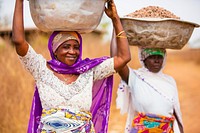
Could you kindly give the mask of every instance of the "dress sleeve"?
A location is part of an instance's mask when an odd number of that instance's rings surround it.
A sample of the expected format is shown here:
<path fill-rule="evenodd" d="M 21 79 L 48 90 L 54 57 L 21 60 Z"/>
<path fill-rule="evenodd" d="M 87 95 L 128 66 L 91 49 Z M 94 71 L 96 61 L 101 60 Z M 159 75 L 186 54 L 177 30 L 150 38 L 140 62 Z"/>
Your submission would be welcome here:
<path fill-rule="evenodd" d="M 104 78 L 108 77 L 114 74 L 115 73 L 117 72 L 114 70 L 114 58 L 110 58 L 108 59 L 107 59 L 100 64 L 93 68 L 94 77 L 94 81 L 103 79 Z"/>
<path fill-rule="evenodd" d="M 117 108 L 120 109 L 121 113 L 122 114 L 126 113 L 126 111 L 127 113 L 130 105 L 126 103 L 130 103 L 131 101 L 131 92 L 133 88 L 134 83 L 132 82 L 135 82 L 135 75 L 132 69 L 129 66 L 129 78 L 128 85 L 125 81 L 121 80 L 118 87 L 117 93 L 117 97 L 116 101 L 117 105 Z"/>
<path fill-rule="evenodd" d="M 118 88 L 117 92 L 116 105 L 117 109 L 120 109 L 120 113 L 123 114 L 127 113 L 126 125 L 125 129 L 125 133 L 130 133 L 132 122 L 133 119 L 135 114 L 135 109 L 133 105 L 132 100 L 133 97 L 131 95 L 131 89 L 129 85 L 130 84 L 130 80 L 132 84 L 132 80 L 136 79 L 135 78 L 131 80 L 130 77 L 133 76 L 132 73 L 133 75 L 132 71 L 133 71 L 130 67 L 129 70 L 129 82 L 128 85 L 125 81 L 121 80 L 121 81 Z"/>
<path fill-rule="evenodd" d="M 116 108 L 119 109 L 120 109 L 120 113 L 123 114 L 127 113 L 128 112 L 129 104 L 128 104 L 130 101 L 130 97 L 131 95 L 129 90 L 130 90 L 129 86 L 127 85 L 125 81 L 121 80 L 118 87 L 117 93 L 116 104 Z"/>
<path fill-rule="evenodd" d="M 177 126 L 178 124 L 178 128 L 180 132 L 181 133 L 185 132 L 183 131 L 184 129 L 183 120 L 182 119 L 182 115 L 181 111 L 179 98 L 178 91 L 176 83 L 176 81 L 172 78 L 174 85 L 176 89 L 175 89 L 174 104 L 174 110 L 176 121 L 175 129 L 177 130 Z"/>
<path fill-rule="evenodd" d="M 135 85 L 136 73 L 134 70 L 129 67 L 129 76 L 128 85 L 129 87 L 127 88 L 131 89 L 129 91 L 133 91 Z M 132 92 L 132 93 L 133 93 L 134 92 Z"/>
<path fill-rule="evenodd" d="M 24 56 L 19 56 L 19 58 L 21 62 L 21 63 L 27 71 L 29 71 L 34 78 L 34 79 L 38 79 L 40 76 L 40 75 L 44 74 L 46 66 L 46 62 L 45 58 L 41 55 L 36 53 L 33 48 L 29 45 L 29 47 L 26 55 Z"/>

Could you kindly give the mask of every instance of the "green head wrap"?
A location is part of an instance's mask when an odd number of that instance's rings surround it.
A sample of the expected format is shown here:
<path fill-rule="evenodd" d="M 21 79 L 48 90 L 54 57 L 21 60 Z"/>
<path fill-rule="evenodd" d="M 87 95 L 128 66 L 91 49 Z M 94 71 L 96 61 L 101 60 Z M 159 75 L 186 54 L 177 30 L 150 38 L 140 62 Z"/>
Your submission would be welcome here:
<path fill-rule="evenodd" d="M 143 50 L 142 48 L 141 55 L 142 60 L 144 60 L 148 57 L 152 55 L 160 55 L 164 58 L 166 51 L 165 49 L 159 48 L 144 48 Z"/>

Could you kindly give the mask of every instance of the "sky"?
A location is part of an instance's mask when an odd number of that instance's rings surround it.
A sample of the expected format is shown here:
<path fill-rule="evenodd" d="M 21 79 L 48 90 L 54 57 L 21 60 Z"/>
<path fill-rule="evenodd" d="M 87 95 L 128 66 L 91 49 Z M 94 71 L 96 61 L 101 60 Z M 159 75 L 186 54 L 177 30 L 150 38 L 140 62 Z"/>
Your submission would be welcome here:
<path fill-rule="evenodd" d="M 164 8 L 172 12 L 177 16 L 178 16 L 183 20 L 190 21 L 195 23 L 200 24 L 200 10 L 199 6 L 200 4 L 200 0 L 115 0 L 119 16 L 122 17 L 127 14 L 131 13 L 144 7 L 151 6 L 159 6 Z M 0 0 L 1 4 L 0 17 L 1 20 L 0 21 L 2 21 L 3 16 L 11 16 L 8 18 L 11 18 L 11 22 L 9 23 L 12 23 L 12 19 L 14 8 L 15 0 Z M 35 27 L 35 25 L 31 17 L 29 7 L 29 2 L 28 0 L 24 0 L 25 5 L 24 8 L 25 8 L 24 11 L 25 12 L 24 16 L 25 20 L 24 21 L 25 27 Z M 189 41 L 193 46 L 193 47 L 197 47 L 194 45 L 196 45 L 195 41 L 198 39 L 200 39 L 200 28 L 195 28 L 191 37 Z M 10 28 L 11 26 L 13 24 L 10 24 Z M 106 17 L 105 15 L 102 17 Z"/>

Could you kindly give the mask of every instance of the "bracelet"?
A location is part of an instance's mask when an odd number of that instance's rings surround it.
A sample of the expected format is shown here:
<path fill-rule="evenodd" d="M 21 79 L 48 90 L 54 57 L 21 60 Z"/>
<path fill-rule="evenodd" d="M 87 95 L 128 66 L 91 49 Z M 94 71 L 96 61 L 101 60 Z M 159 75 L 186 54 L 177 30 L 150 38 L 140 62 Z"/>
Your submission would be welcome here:
<path fill-rule="evenodd" d="M 117 38 L 128 38 L 125 36 L 120 35 L 126 31 L 123 30 L 117 34 L 116 37 Z"/>
<path fill-rule="evenodd" d="M 116 36 L 116 38 L 128 38 L 125 36 Z"/>
<path fill-rule="evenodd" d="M 116 37 L 120 36 L 120 35 L 126 31 L 123 30 L 117 34 Z"/>

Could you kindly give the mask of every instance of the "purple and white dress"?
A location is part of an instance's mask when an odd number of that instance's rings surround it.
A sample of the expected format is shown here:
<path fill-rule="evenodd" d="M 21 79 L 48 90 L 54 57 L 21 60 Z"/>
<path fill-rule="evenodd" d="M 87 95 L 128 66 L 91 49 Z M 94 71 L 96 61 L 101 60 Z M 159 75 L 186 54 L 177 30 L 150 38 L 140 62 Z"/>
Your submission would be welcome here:
<path fill-rule="evenodd" d="M 79 128 L 80 126 L 86 124 L 86 125 L 89 123 L 86 123 L 80 119 L 76 118 L 72 120 L 68 114 L 73 113 L 77 116 L 77 114 L 88 112 L 83 116 L 85 119 L 86 115 L 91 123 L 91 119 L 90 111 L 92 103 L 92 88 L 95 81 L 103 79 L 112 75 L 115 73 L 114 66 L 114 58 L 109 58 L 104 61 L 98 65 L 89 70 L 82 74 L 80 74 L 76 81 L 69 84 L 67 84 L 56 77 L 53 73 L 47 66 L 47 62 L 45 58 L 41 55 L 36 53 L 30 45 L 29 46 L 28 51 L 26 55 L 22 57 L 19 57 L 23 65 L 31 74 L 34 77 L 36 85 L 38 89 L 39 95 L 41 101 L 42 109 L 43 109 L 38 130 L 38 132 L 45 131 L 49 132 L 53 131 L 58 132 L 69 132 L 75 131 L 76 127 L 80 129 L 80 132 L 86 132 L 84 128 Z"/>

